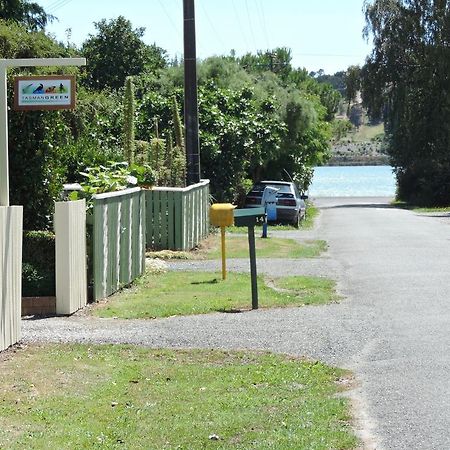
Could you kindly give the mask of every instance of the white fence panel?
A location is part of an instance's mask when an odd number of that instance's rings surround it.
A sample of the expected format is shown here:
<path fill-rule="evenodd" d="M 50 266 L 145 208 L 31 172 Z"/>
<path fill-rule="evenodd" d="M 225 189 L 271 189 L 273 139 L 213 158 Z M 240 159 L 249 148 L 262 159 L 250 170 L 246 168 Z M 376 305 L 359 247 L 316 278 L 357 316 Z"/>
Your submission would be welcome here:
<path fill-rule="evenodd" d="M 54 223 L 56 240 L 56 314 L 61 315 L 71 314 L 87 305 L 87 283 L 86 250 L 86 207 L 85 200 L 79 200 L 68 202 L 56 202 Z"/>
<path fill-rule="evenodd" d="M 21 289 L 22 267 L 22 239 L 23 217 L 23 209 L 19 206 L 5 207 L 1 206 L 0 209 L 0 351 L 7 348 L 20 340 L 21 336 L 20 322 L 21 316 Z"/>

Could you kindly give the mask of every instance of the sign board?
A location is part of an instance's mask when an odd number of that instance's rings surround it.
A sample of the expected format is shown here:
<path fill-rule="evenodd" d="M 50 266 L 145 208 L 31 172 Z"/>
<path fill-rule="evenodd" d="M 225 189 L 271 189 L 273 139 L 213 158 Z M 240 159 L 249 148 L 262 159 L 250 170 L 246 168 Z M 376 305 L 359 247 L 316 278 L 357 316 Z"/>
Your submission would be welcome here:
<path fill-rule="evenodd" d="M 46 110 L 73 109 L 75 106 L 75 76 L 67 75 L 55 75 L 53 76 L 23 76 L 15 77 L 14 90 L 14 110 Z"/>

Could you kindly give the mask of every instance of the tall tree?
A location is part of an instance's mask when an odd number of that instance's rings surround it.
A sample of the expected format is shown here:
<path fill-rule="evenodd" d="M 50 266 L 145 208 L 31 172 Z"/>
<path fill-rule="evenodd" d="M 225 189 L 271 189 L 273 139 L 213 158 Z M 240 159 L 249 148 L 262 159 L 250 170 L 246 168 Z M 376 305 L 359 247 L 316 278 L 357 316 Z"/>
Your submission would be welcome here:
<path fill-rule="evenodd" d="M 345 97 L 347 101 L 348 114 L 349 112 L 350 114 L 351 104 L 354 100 L 355 101 L 357 94 L 360 89 L 361 83 L 360 79 L 361 75 L 361 68 L 358 66 L 352 65 L 354 66 L 349 66 L 345 74 L 344 80 L 345 86 Z"/>
<path fill-rule="evenodd" d="M 247 70 L 253 72 L 262 72 L 269 71 L 279 75 L 282 80 L 285 81 L 292 70 L 291 61 L 292 60 L 291 49 L 284 47 L 279 47 L 274 50 L 258 51 L 256 55 L 249 53 L 239 58 L 239 64 Z"/>
<path fill-rule="evenodd" d="M 94 24 L 98 34 L 88 36 L 82 47 L 82 53 L 88 60 L 87 73 L 87 85 L 96 89 L 102 89 L 107 88 L 118 89 L 123 86 L 127 76 L 139 75 L 145 72 L 151 72 L 166 66 L 166 60 L 165 51 L 155 45 L 148 45 L 143 42 L 142 38 L 144 34 L 145 28 L 139 28 L 133 29 L 131 22 L 120 15 L 117 19 L 112 19 L 108 22 L 104 19 Z"/>
<path fill-rule="evenodd" d="M 447 0 L 377 0 L 365 2 L 366 34 L 373 36 L 374 49 L 363 69 L 363 98 L 372 116 L 384 114 L 386 129 L 390 136 L 390 156 L 397 175 L 399 197 L 412 203 L 441 205 L 450 203 L 450 6 Z"/>
<path fill-rule="evenodd" d="M 30 2 L 26 0 L 0 0 L 0 19 L 13 21 L 26 26 L 31 31 L 35 31 L 44 30 L 47 24 L 55 19 L 55 17 L 46 13 L 44 9 L 36 2 Z"/>

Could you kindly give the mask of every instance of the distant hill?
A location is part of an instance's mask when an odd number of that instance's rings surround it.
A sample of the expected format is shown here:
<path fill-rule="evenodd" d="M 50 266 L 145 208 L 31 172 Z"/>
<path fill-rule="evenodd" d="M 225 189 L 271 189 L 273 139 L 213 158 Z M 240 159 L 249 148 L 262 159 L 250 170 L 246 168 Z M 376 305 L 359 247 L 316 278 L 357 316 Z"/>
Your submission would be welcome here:
<path fill-rule="evenodd" d="M 333 144 L 332 149 L 332 156 L 327 165 L 333 166 L 342 165 L 389 165 L 389 158 L 385 151 L 386 145 L 384 134 L 383 124 L 374 125 L 366 124 L 362 124 L 359 128 L 352 131 L 338 141 Z"/>

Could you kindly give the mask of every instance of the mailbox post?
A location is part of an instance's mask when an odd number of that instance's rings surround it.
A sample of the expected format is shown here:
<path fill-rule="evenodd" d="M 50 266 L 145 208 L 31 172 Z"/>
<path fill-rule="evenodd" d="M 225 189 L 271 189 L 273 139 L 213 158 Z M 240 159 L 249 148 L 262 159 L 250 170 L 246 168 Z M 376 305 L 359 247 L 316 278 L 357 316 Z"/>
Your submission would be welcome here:
<path fill-rule="evenodd" d="M 234 210 L 234 222 L 236 226 L 248 226 L 248 232 L 249 252 L 250 260 L 251 284 L 252 298 L 252 309 L 258 309 L 257 273 L 256 260 L 255 237 L 254 228 L 256 224 L 262 223 L 266 223 L 266 215 L 265 208 L 261 207 L 256 208 L 252 208 L 238 209 Z"/>
<path fill-rule="evenodd" d="M 210 221 L 213 226 L 217 226 L 221 228 L 221 244 L 222 266 L 222 279 L 225 280 L 226 278 L 226 257 L 225 234 L 225 227 L 233 225 L 233 210 L 237 207 L 229 203 L 218 203 L 212 205 L 210 209 Z"/>
<path fill-rule="evenodd" d="M 262 199 L 262 203 L 265 207 L 266 212 L 267 216 L 267 220 L 263 224 L 263 230 L 262 237 L 267 239 L 267 221 L 271 220 L 272 221 L 277 221 L 277 211 L 276 207 L 278 199 L 277 196 L 279 189 L 268 186 L 263 191 Z"/>

